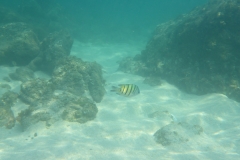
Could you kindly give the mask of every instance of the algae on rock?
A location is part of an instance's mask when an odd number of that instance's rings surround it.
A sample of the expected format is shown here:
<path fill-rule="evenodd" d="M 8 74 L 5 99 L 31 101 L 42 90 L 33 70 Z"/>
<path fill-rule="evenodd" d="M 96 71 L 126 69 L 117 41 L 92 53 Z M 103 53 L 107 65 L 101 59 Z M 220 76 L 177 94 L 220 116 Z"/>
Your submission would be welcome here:
<path fill-rule="evenodd" d="M 34 59 L 29 63 L 28 67 L 33 70 L 41 70 L 51 74 L 59 60 L 66 57 L 70 55 L 71 48 L 73 43 L 73 39 L 71 37 L 68 32 L 64 31 L 57 31 L 59 32 L 54 32 L 45 37 L 41 43 L 40 47 L 41 53 Z"/>
<path fill-rule="evenodd" d="M 14 127 L 15 123 L 15 119 L 12 111 L 11 108 L 13 106 L 17 99 L 18 98 L 18 94 L 14 93 L 14 92 L 9 91 L 5 93 L 4 93 L 0 99 L 0 127 L 3 126 L 7 127 L 5 128 L 12 129 L 10 128 Z"/>
<path fill-rule="evenodd" d="M 45 80 L 39 79 L 34 79 L 25 82 L 21 84 L 21 88 L 20 95 L 19 94 L 20 99 L 28 104 L 34 104 L 41 103 L 50 99 L 53 93 L 54 89 L 53 84 L 50 82 Z"/>
<path fill-rule="evenodd" d="M 98 110 L 96 106 L 93 101 L 85 97 L 80 97 L 75 95 L 68 92 L 64 92 L 58 95 L 52 95 L 50 99 L 43 101 L 40 103 L 30 105 L 29 108 L 24 110 L 20 113 L 19 114 L 16 119 L 18 120 L 21 125 L 22 129 L 25 130 L 29 127 L 41 121 L 45 122 L 47 127 L 51 126 L 53 123 L 62 119 L 67 121 L 74 122 L 84 123 L 88 121 L 93 120 L 96 116 Z"/>
<path fill-rule="evenodd" d="M 32 125 L 33 125 L 39 122 L 40 121 L 46 121 L 50 119 L 51 118 L 49 114 L 50 113 L 48 113 L 44 111 L 33 110 L 35 109 L 31 107 L 29 108 L 24 110 L 19 113 L 16 119 L 21 125 L 23 131 L 24 131 L 29 127 Z"/>
<path fill-rule="evenodd" d="M 85 62 L 83 61 L 79 58 L 69 56 L 59 61 L 54 69 L 51 81 L 55 86 L 56 89 L 64 90 L 72 93 L 78 95 L 82 95 L 88 91 L 90 92 L 90 94 L 95 102 L 100 102 L 104 96 L 105 90 L 103 86 L 104 82 L 102 75 L 101 66 L 94 62 Z"/>
<path fill-rule="evenodd" d="M 217 1 L 212 1 L 203 6 L 197 7 L 189 13 L 168 22 L 158 25 L 147 45 L 140 55 L 130 58 L 125 59 L 120 62 L 120 70 L 141 75 L 145 77 L 159 77 L 178 87 L 180 89 L 188 93 L 199 95 L 210 93 L 222 93 L 235 100 L 240 101 L 240 53 L 240 32 L 239 21 L 240 17 L 239 0 L 219 0 Z"/>
<path fill-rule="evenodd" d="M 14 73 L 10 73 L 9 76 L 11 79 L 24 82 L 30 80 L 34 79 L 34 72 L 30 69 L 26 67 L 20 67 L 16 69 Z"/>
<path fill-rule="evenodd" d="M 36 35 L 32 30 L 27 24 L 18 22 L 19 23 L 12 23 L 4 24 L 0 25 L 0 34 L 3 36 L 0 36 L 0 42 L 1 40 L 0 47 L 0 64 L 11 65 L 18 65 L 23 66 L 21 65 L 26 65 L 37 56 L 40 52 L 40 48 L 38 39 Z"/>
<path fill-rule="evenodd" d="M 89 99 L 85 97 L 82 97 L 74 101 L 69 103 L 64 110 L 62 114 L 62 118 L 65 120 L 72 122 L 75 122 L 84 123 L 95 118 L 98 111 L 98 110 L 95 104 Z"/>

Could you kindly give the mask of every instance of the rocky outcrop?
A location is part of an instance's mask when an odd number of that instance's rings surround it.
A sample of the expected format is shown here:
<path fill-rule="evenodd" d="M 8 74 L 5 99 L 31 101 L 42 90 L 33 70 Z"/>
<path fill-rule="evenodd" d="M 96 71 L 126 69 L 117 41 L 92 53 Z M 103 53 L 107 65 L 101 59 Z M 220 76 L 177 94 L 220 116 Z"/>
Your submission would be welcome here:
<path fill-rule="evenodd" d="M 64 31 L 58 31 L 60 32 L 55 32 L 50 34 L 42 41 L 40 46 L 41 52 L 36 58 L 32 60 L 30 64 L 27 66 L 33 70 L 42 70 L 51 74 L 57 62 L 61 59 L 70 55 L 71 48 L 73 43 L 73 39 L 71 37 L 68 32 Z"/>
<path fill-rule="evenodd" d="M 98 110 L 95 104 L 89 99 L 85 97 L 82 97 L 68 103 L 64 110 L 62 114 L 62 118 L 65 120 L 72 122 L 75 122 L 84 123 L 95 118 L 98 111 Z"/>
<path fill-rule="evenodd" d="M 24 82 L 30 80 L 34 79 L 35 78 L 34 73 L 32 70 L 26 67 L 20 67 L 16 69 L 14 73 L 10 73 L 9 76 L 11 79 Z"/>
<path fill-rule="evenodd" d="M 85 62 L 78 58 L 69 56 L 73 42 L 69 32 L 63 29 L 71 30 L 74 25 L 66 16 L 56 1 L 50 1 L 44 0 L 40 1 L 36 0 L 23 0 L 21 3 L 17 14 L 10 10 L 1 7 L 0 16 L 0 65 L 13 66 L 18 66 L 14 73 L 10 73 L 9 76 L 3 79 L 8 82 L 14 80 L 22 82 L 19 95 L 16 96 L 12 103 L 18 98 L 27 105 L 28 109 L 22 110 L 16 118 L 24 130 L 33 125 L 41 121 L 45 121 L 47 126 L 50 126 L 52 122 L 63 119 L 68 121 L 75 122 L 84 123 L 95 118 L 98 110 L 94 102 L 101 102 L 105 92 L 101 66 L 95 62 Z M 0 126 L 5 126 L 10 129 L 15 125 L 15 118 L 11 109 L 11 105 L 5 105 L 6 92 L 0 101 Z M 49 80 L 40 79 L 35 77 L 35 71 L 42 71 L 53 77 Z M 11 90 L 11 86 L 6 83 L 0 83 L 1 93 Z M 55 94 L 59 92 L 62 94 Z"/>
<path fill-rule="evenodd" d="M 41 121 L 46 123 L 46 127 L 50 127 L 53 123 L 62 119 L 71 122 L 85 123 L 95 118 L 98 111 L 97 107 L 96 106 L 93 101 L 85 97 L 80 97 L 73 94 L 67 92 L 57 93 L 56 92 L 50 96 L 50 98 L 41 100 L 40 103 L 31 104 L 29 108 L 24 110 L 20 113 L 18 115 L 16 119 L 20 123 L 23 130 L 25 130 L 32 125 L 33 125 Z"/>
<path fill-rule="evenodd" d="M 4 93 L 2 97 L 0 99 L 0 127 L 4 126 L 9 129 L 12 129 L 10 128 L 14 127 L 15 123 L 15 118 L 11 109 L 11 108 L 14 104 L 16 101 L 18 97 L 18 94 L 17 94 L 13 92 L 9 91 L 5 93 Z"/>
<path fill-rule="evenodd" d="M 163 127 L 157 131 L 154 135 L 154 137 L 156 142 L 162 144 L 163 146 L 167 146 L 172 145 L 183 143 L 190 141 L 196 136 L 200 135 L 203 131 L 203 129 L 201 126 L 197 125 L 191 125 L 185 122 L 181 122 L 179 123 L 172 123 Z"/>
<path fill-rule="evenodd" d="M 79 58 L 69 56 L 69 57 L 65 58 L 60 61 L 59 61 L 54 70 L 51 81 L 55 86 L 56 89 L 64 90 L 77 95 L 82 95 L 88 91 L 95 102 L 100 102 L 102 99 L 104 95 L 105 91 L 104 86 L 103 88 L 104 81 L 102 77 L 102 73 L 101 66 L 99 65 L 95 62 L 85 62 L 83 61 Z"/>
<path fill-rule="evenodd" d="M 40 48 L 38 39 L 36 35 L 27 24 L 18 22 L 20 23 L 9 23 L 1 25 L 0 26 L 0 39 L 1 43 L 0 44 L 0 65 L 4 64 L 7 65 L 19 66 L 26 65 L 37 56 L 40 52 Z"/>
<path fill-rule="evenodd" d="M 240 17 L 239 2 L 238 0 L 220 0 L 216 1 L 212 0 L 207 4 L 197 8 L 188 14 L 182 16 L 177 19 L 159 25 L 154 32 L 153 36 L 148 43 L 145 50 L 143 50 L 141 54 L 136 56 L 133 58 L 127 58 L 120 62 L 120 70 L 142 75 L 146 77 L 151 76 L 156 77 L 160 77 L 175 85 L 185 92 L 200 95 L 211 93 L 220 93 L 225 94 L 229 97 L 234 99 L 240 102 L 240 73 L 240 59 L 239 55 L 240 47 L 240 34 L 239 21 Z"/>
<path fill-rule="evenodd" d="M 35 104 L 42 103 L 50 99 L 53 93 L 54 89 L 53 85 L 52 83 L 45 80 L 39 79 L 34 79 L 25 82 L 21 84 L 21 88 L 20 95 L 19 94 L 20 99 L 28 104 L 37 105 Z"/>

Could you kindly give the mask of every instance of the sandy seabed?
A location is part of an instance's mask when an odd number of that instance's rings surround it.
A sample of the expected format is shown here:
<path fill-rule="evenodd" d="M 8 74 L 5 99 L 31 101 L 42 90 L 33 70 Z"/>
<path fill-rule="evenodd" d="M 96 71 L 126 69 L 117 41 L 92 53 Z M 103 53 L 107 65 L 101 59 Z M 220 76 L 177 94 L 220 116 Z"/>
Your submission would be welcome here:
<path fill-rule="evenodd" d="M 142 45 L 134 46 L 129 44 L 109 45 L 99 45 L 85 44 L 75 41 L 71 54 L 80 58 L 86 61 L 95 61 L 102 65 L 106 82 L 106 94 L 101 103 L 96 104 L 99 111 L 95 119 L 84 124 L 65 122 L 67 121 L 59 121 L 53 124 L 50 128 L 46 128 L 45 123 L 41 122 L 33 126 L 22 132 L 18 123 L 11 129 L 0 128 L 0 160 L 77 160 L 81 159 L 106 160 L 121 160 L 125 159 L 148 160 L 152 159 L 193 160 L 197 159 L 202 160 L 235 160 L 240 159 L 240 104 L 220 94 L 210 94 L 202 96 L 189 95 L 180 91 L 175 87 L 165 82 L 160 86 L 152 87 L 143 83 L 143 78 L 139 76 L 124 73 L 117 70 L 118 66 L 116 62 L 127 56 L 133 56 L 143 50 Z M 180 122 L 186 122 L 192 125 L 200 125 L 203 129 L 203 133 L 198 136 L 193 137 L 190 141 L 176 145 L 164 146 L 155 142 L 153 135 L 158 129 L 173 122 L 172 116 L 174 116 L 175 123 Z M 128 98 L 117 95 L 109 91 L 112 85 L 124 84 L 125 83 L 133 83 L 138 85 L 142 94 Z M 1 66 L 0 69 L 0 82 L 3 82 L 2 78 L 6 76 L 11 72 L 14 72 L 15 68 Z M 16 115 L 27 106 L 20 102 L 17 102 L 12 109 Z M 20 88 L 20 82 L 16 81 L 9 82 L 13 91 L 18 92 Z M 158 116 L 149 117 L 149 114 L 157 112 L 160 113 L 169 113 L 169 117 L 163 114 L 158 114 Z M 49 78 L 40 72 L 36 72 L 36 77 Z M 1 89 L 0 94 L 4 94 L 5 90 Z"/>

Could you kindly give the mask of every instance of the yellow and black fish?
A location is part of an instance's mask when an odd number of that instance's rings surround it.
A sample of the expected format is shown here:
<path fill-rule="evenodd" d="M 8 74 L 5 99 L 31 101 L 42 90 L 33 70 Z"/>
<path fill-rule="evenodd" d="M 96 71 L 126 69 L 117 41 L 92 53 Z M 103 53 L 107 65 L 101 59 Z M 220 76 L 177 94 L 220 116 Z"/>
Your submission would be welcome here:
<path fill-rule="evenodd" d="M 127 97 L 136 95 L 140 93 L 140 91 L 137 85 L 131 84 L 120 84 L 119 87 L 113 86 L 112 85 L 112 90 L 110 91 L 114 92 L 118 93 L 116 94 L 127 96 Z"/>

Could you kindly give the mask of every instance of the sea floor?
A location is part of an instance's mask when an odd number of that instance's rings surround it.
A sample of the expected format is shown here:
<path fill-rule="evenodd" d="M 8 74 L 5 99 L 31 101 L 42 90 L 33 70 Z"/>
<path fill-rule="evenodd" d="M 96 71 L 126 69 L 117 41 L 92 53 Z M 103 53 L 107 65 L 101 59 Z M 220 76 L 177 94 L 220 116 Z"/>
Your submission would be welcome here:
<path fill-rule="evenodd" d="M 84 124 L 59 121 L 55 123 L 47 129 L 44 122 L 40 122 L 33 126 L 22 132 L 18 123 L 11 129 L 0 128 L 0 160 L 77 160 L 81 159 L 102 160 L 135 160 L 163 159 L 174 160 L 193 160 L 197 159 L 211 160 L 215 159 L 222 160 L 233 160 L 240 159 L 240 104 L 220 94 L 212 94 L 201 96 L 189 95 L 180 91 L 175 87 L 163 81 L 161 86 L 153 87 L 143 83 L 143 77 L 124 73 L 117 70 L 118 66 L 116 62 L 127 56 L 133 56 L 139 53 L 144 49 L 144 45 L 138 45 L 134 46 L 130 44 L 107 45 L 100 45 L 86 44 L 75 41 L 72 50 L 71 54 L 80 58 L 86 61 L 95 61 L 102 65 L 106 82 L 106 94 L 101 103 L 97 103 L 98 111 L 97 118 Z M 163 146 L 155 142 L 153 135 L 157 130 L 171 123 L 177 123 L 184 122 L 194 125 L 198 125 L 203 128 L 203 132 L 199 135 L 194 137 L 187 142 L 175 145 Z M 109 91 L 112 85 L 124 84 L 122 83 L 133 83 L 139 86 L 141 93 L 134 97 L 123 97 Z M 0 67 L 0 83 L 2 78 L 15 70 L 15 68 L 5 67 Z M 19 101 L 12 109 L 16 115 L 27 106 Z M 18 93 L 20 82 L 14 81 L 9 84 Z M 37 72 L 36 76 L 48 78 L 43 73 Z M 1 89 L 0 94 L 5 92 Z"/>

